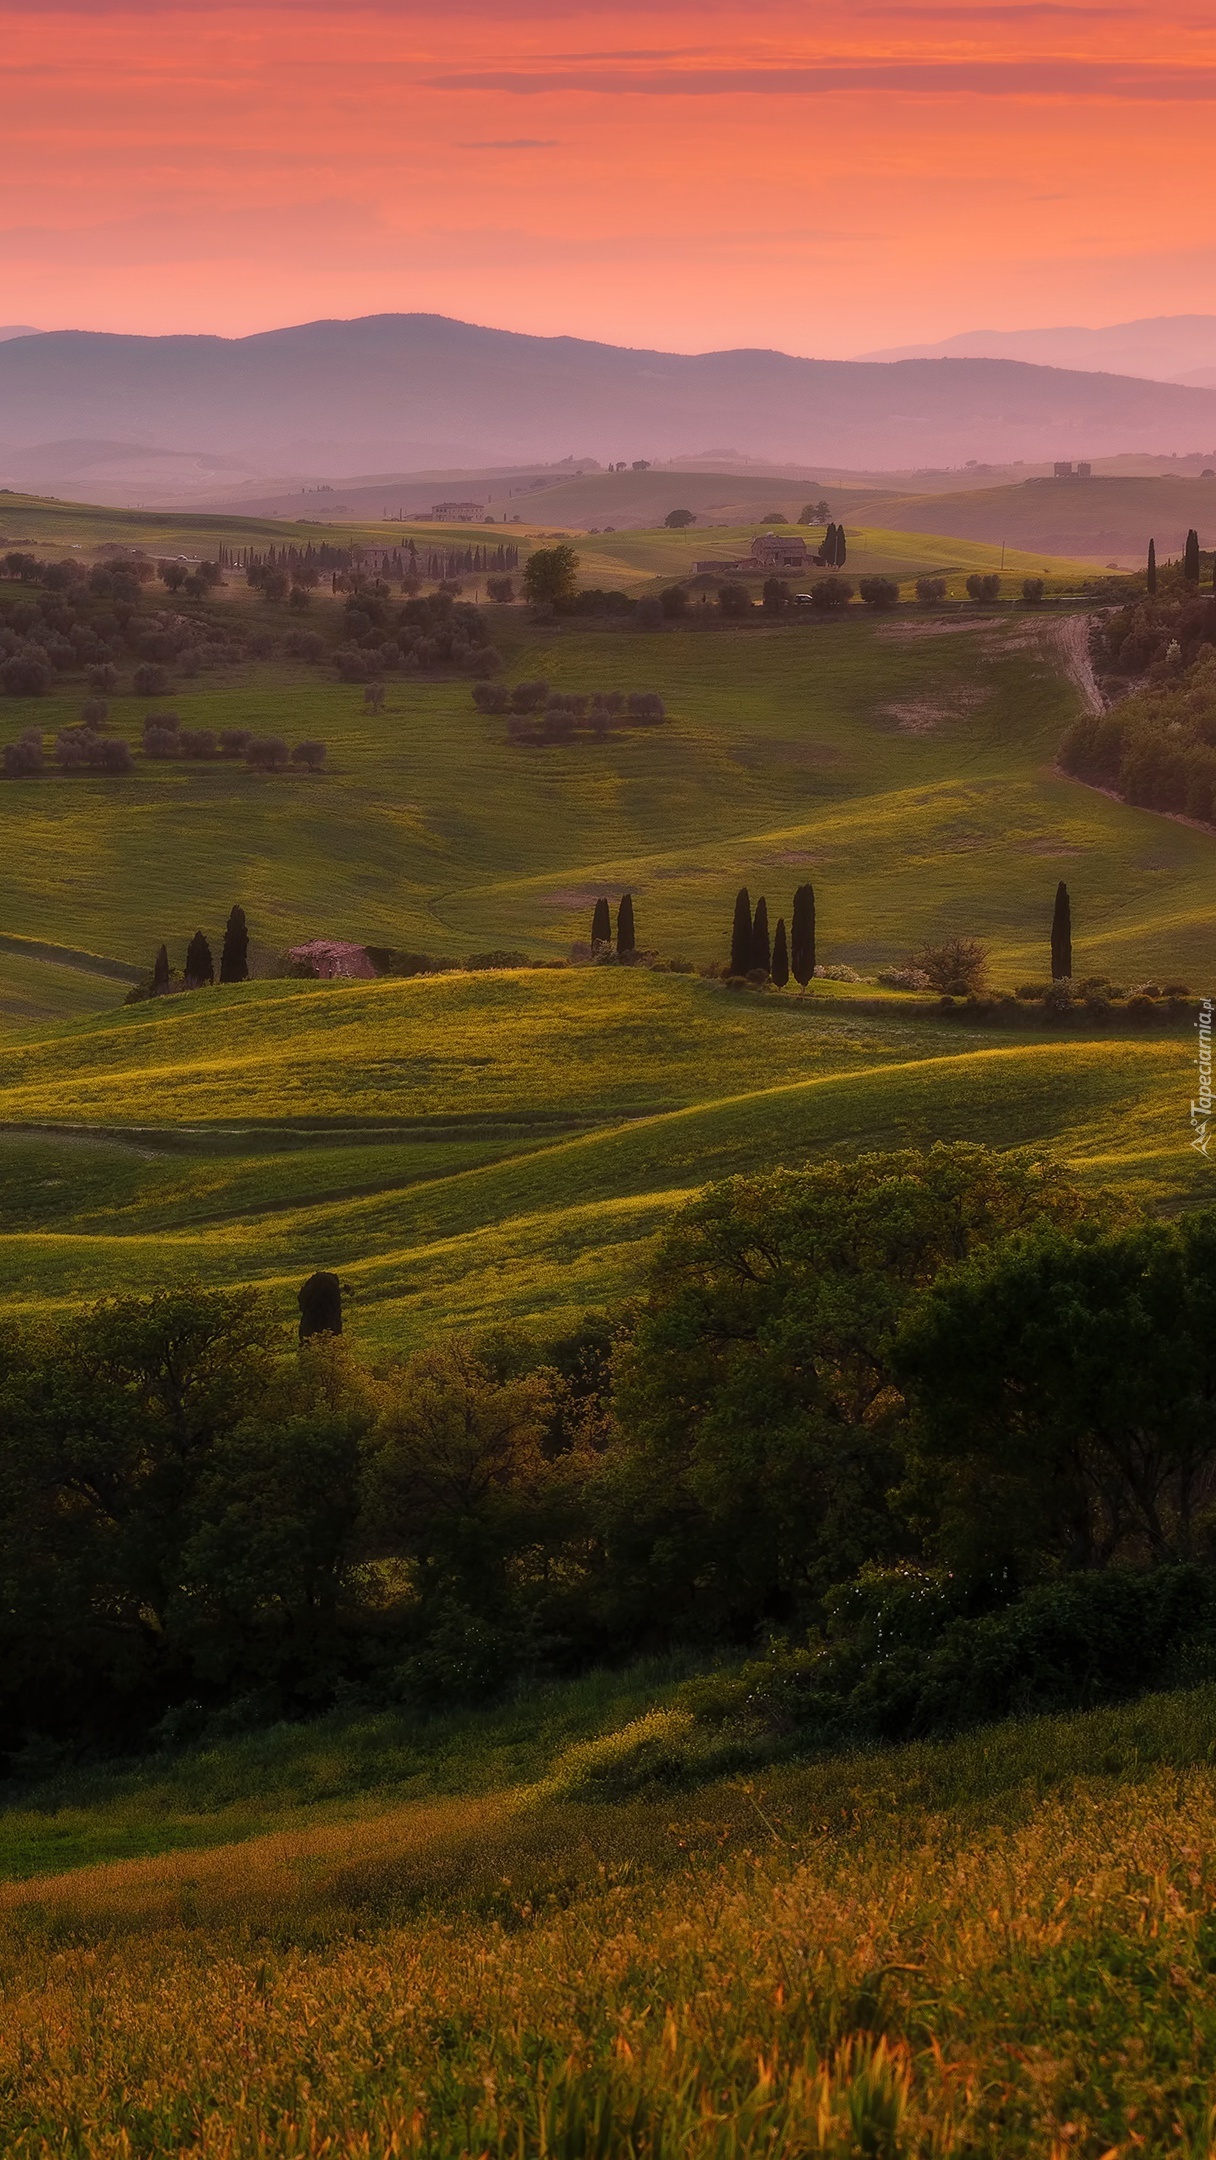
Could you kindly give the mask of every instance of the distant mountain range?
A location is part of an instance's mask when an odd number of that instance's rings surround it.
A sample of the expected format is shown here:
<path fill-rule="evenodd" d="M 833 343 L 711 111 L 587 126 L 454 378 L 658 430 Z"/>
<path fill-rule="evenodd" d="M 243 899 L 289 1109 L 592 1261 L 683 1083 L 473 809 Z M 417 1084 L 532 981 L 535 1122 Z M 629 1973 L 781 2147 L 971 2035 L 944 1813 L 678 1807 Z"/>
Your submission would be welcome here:
<path fill-rule="evenodd" d="M 349 321 L 324 321 L 233 340 L 207 336 L 144 337 L 61 330 L 0 340 L 0 483 L 38 485 L 36 450 L 62 454 L 65 444 L 104 444 L 113 466 L 125 446 L 199 460 L 218 457 L 252 471 L 328 479 L 349 471 L 560 458 L 569 453 L 600 463 L 698 453 L 706 443 L 730 442 L 747 456 L 873 469 L 1203 450 L 1216 442 L 1216 392 L 1204 388 L 1029 364 L 1024 359 L 959 357 L 824 362 L 758 349 L 682 355 L 488 329 L 432 315 L 384 315 Z"/>
<path fill-rule="evenodd" d="M 917 358 L 1000 358 L 1063 369 L 1106 373 L 1216 388 L 1216 315 L 1185 315 L 1147 318 L 1101 328 L 1063 327 L 1005 332 L 988 330 L 966 332 L 934 344 L 912 345 L 858 355 L 860 360 L 890 363 Z"/>

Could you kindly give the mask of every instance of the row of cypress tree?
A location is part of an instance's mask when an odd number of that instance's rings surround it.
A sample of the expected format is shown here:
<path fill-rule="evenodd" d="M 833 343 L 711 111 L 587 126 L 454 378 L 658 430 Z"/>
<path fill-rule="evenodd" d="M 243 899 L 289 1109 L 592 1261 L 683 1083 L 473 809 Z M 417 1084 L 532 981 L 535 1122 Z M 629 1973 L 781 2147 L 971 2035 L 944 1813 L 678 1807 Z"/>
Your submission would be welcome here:
<path fill-rule="evenodd" d="M 1201 560 L 1199 538 L 1196 530 L 1192 528 L 1187 533 L 1183 555 L 1183 572 L 1185 581 L 1198 587 L 1201 576 Z M 1154 539 L 1150 539 L 1148 546 L 1147 569 L 1147 590 L 1150 596 L 1155 595 L 1157 590 L 1157 559 Z M 1216 592 L 1216 556 L 1214 556 L 1213 569 L 1213 588 Z"/>
<path fill-rule="evenodd" d="M 221 984 L 241 982 L 248 979 L 249 933 L 244 909 L 238 904 L 231 909 L 226 925 L 220 959 L 219 980 Z M 183 970 L 183 983 L 188 990 L 214 984 L 215 970 L 211 944 L 201 929 L 195 932 L 188 944 Z M 161 943 L 153 968 L 152 987 L 154 995 L 166 994 L 171 988 L 171 971 L 166 944 Z"/>
<path fill-rule="evenodd" d="M 633 955 L 636 950 L 636 935 L 632 894 L 626 892 L 618 903 L 615 948 L 619 957 Z M 606 896 L 596 900 L 593 912 L 591 935 L 592 946 L 607 947 L 613 944 L 613 933 L 610 907 Z"/>
<path fill-rule="evenodd" d="M 746 976 L 758 971 L 783 988 L 792 977 L 804 990 L 814 975 L 816 960 L 816 921 L 814 888 L 808 882 L 795 891 L 788 941 L 785 918 L 779 918 L 771 939 L 766 898 L 761 894 L 753 910 L 748 889 L 742 887 L 736 897 L 732 929 L 730 972 L 732 976 Z"/>

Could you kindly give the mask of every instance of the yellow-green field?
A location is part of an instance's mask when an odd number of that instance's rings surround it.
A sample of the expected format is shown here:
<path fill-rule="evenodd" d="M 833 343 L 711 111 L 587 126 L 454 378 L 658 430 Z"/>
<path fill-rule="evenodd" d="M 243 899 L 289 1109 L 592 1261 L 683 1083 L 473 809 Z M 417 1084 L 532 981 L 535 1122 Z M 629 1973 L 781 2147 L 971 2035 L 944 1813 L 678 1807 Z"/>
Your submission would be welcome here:
<path fill-rule="evenodd" d="M 678 1718 L 652 1680 L 650 1715 L 632 1726 L 629 1682 L 567 1710 L 535 1695 L 469 1731 L 428 1731 L 419 1748 L 387 1718 L 265 1738 L 70 1797 L 51 1788 L 12 1822 L 5 1871 L 29 1876 L 28 1856 L 59 1847 L 76 1872 L 38 1874 L 3 1891 L 0 1972 L 10 2008 L 0 2046 L 0 2145 L 21 2160 L 168 2160 L 186 2151 L 214 2160 L 599 2155 L 605 2160 L 749 2160 L 793 2154 L 844 2160 L 1012 2160 L 1210 2152 L 1216 2110 L 1210 1737 L 1216 1705 L 1210 1689 L 1067 1719 L 1038 1719 L 945 1743 L 827 1761 L 617 1802 L 598 1798 L 588 1772 L 658 1745 Z"/>
<path fill-rule="evenodd" d="M 1039 1037 L 946 1024 L 899 996 L 875 1014 L 819 985 L 811 996 L 736 996 L 716 984 L 644 971 L 571 969 L 349 985 L 255 985 L 139 1006 L 8 1046 L 0 1055 L 1 1281 L 12 1310 L 178 1280 L 262 1282 L 289 1313 L 299 1279 L 317 1265 L 341 1271 L 356 1339 L 398 1350 L 438 1330 L 515 1321 L 551 1328 L 633 1289 L 650 1242 L 672 1211 L 708 1178 L 833 1150 L 923 1144 L 944 1136 L 1055 1149 L 1091 1177 L 1133 1185 L 1155 1205 L 1193 1204 L 1209 1196 L 1209 1166 L 1189 1148 L 1193 1045 L 1184 1033 Z"/>
<path fill-rule="evenodd" d="M 1041 622 L 858 622 L 640 634 L 532 623 L 508 608 L 497 631 L 512 679 L 542 673 L 558 688 L 658 687 L 672 716 L 664 727 L 549 748 L 519 748 L 457 681 L 394 681 L 378 714 L 360 691 L 281 658 L 182 684 L 172 700 L 184 721 L 327 739 L 332 769 L 325 777 L 257 775 L 227 763 L 145 762 L 128 778 L 57 774 L 0 783 L 0 1120 L 4 1126 L 0 1274 L 10 1303 L 33 1307 L 171 1279 L 266 1282 L 290 1312 L 299 1278 L 319 1264 L 341 1269 L 356 1334 L 381 1345 L 512 1316 L 541 1327 L 634 1287 L 647 1244 L 680 1198 L 716 1174 L 843 1149 L 955 1137 L 1046 1146 L 1169 1207 L 1210 1197 L 1210 1167 L 1189 1147 L 1194 1047 L 1189 1030 L 1090 1038 L 949 1026 L 909 1000 L 820 983 L 811 996 L 734 994 L 699 976 L 576 967 L 323 986 L 271 980 L 123 1009 L 125 987 L 164 937 L 177 965 L 196 926 L 217 938 L 233 900 L 248 909 L 259 970 L 297 939 L 329 935 L 462 957 L 499 946 L 557 959 L 588 933 L 594 897 L 633 891 L 642 947 L 698 963 L 725 958 L 735 887 L 766 893 L 774 920 L 808 876 L 817 886 L 820 956 L 872 974 L 927 938 L 957 932 L 989 942 L 998 985 L 1043 978 L 1056 880 L 1072 888 L 1077 973 L 1207 985 L 1216 845 L 1213 834 L 1116 803 L 1055 773 L 1053 753 L 1078 699 L 1056 631 Z M 71 716 L 75 698 L 2 703 L 4 735 Z M 135 738 L 146 701 L 117 697 L 112 724 Z"/>

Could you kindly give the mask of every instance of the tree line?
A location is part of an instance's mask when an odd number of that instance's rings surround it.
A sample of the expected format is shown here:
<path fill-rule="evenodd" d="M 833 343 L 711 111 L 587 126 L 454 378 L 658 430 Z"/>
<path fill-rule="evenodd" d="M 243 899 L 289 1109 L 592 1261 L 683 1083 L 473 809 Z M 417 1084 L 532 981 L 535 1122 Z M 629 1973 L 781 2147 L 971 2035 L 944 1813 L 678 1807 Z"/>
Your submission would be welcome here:
<path fill-rule="evenodd" d="M 1150 1222 L 1131 1201 L 1083 1187 L 1056 1164 L 959 1144 L 734 1178 L 708 1189 L 674 1218 L 628 1300 L 544 1344 L 506 1328 L 365 1364 L 337 1331 L 336 1278 L 310 1284 L 297 1345 L 272 1301 L 253 1290 L 173 1289 L 7 1326 L 0 1338 L 0 1725 L 10 1758 L 40 1736 L 103 1747 L 189 1735 L 218 1714 L 252 1723 L 356 1700 L 429 1708 L 598 1661 L 688 1644 L 737 1651 L 773 1635 L 814 1644 L 840 1612 L 910 1598 L 979 1616 L 1015 1612 L 1041 1588 L 1152 1569 L 1211 1565 L 1216 1484 L 1216 1214 Z"/>

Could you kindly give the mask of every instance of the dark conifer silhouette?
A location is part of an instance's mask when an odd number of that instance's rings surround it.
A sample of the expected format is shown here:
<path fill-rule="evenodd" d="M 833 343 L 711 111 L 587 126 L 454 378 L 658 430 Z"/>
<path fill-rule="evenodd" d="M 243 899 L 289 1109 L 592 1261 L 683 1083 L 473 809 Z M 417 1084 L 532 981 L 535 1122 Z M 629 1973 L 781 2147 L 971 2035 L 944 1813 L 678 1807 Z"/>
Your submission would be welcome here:
<path fill-rule="evenodd" d="M 1147 572 L 1147 590 L 1150 596 L 1155 595 L 1157 590 L 1157 568 L 1156 563 L 1155 540 L 1151 538 L 1148 545 Z"/>
<path fill-rule="evenodd" d="M 1187 534 L 1184 552 L 1184 576 L 1187 582 L 1197 585 L 1200 577 L 1200 555 L 1198 535 L 1196 529 L 1190 529 Z"/>
<path fill-rule="evenodd" d="M 771 967 L 771 976 L 775 985 L 780 988 L 786 987 L 790 976 L 790 970 L 788 957 L 785 919 L 779 917 L 774 934 Z"/>
<path fill-rule="evenodd" d="M 219 979 L 222 984 L 242 982 L 248 979 L 248 957 L 249 937 L 245 913 L 239 905 L 234 905 L 227 921 L 221 956 Z"/>
<path fill-rule="evenodd" d="M 845 527 L 840 523 L 836 530 L 835 567 L 840 568 L 845 565 L 847 553 Z"/>
<path fill-rule="evenodd" d="M 152 979 L 153 995 L 161 995 L 168 991 L 170 983 L 170 969 L 166 945 L 162 944 L 158 950 L 154 964 Z"/>
<path fill-rule="evenodd" d="M 619 956 L 631 955 L 636 951 L 633 902 L 631 894 L 627 893 L 622 896 L 618 909 L 616 949 Z"/>
<path fill-rule="evenodd" d="M 300 1313 L 299 1338 L 301 1342 L 321 1333 L 342 1334 L 342 1306 L 341 1285 L 337 1274 L 319 1271 L 308 1278 L 301 1287 L 297 1297 Z"/>
<path fill-rule="evenodd" d="M 771 952 L 766 899 L 762 895 L 757 900 L 752 927 L 749 971 L 763 971 L 767 976 L 771 968 Z"/>
<path fill-rule="evenodd" d="M 837 529 L 834 521 L 828 523 L 820 551 L 819 560 L 824 566 L 834 567 L 836 558 L 836 537 Z"/>
<path fill-rule="evenodd" d="M 816 928 L 814 887 L 808 883 L 798 888 L 794 897 L 791 930 L 790 967 L 795 979 L 804 990 L 813 976 L 816 963 Z"/>
<path fill-rule="evenodd" d="M 191 938 L 187 951 L 184 970 L 184 978 L 187 989 L 193 989 L 214 983 L 214 965 L 210 945 L 204 933 L 199 929 Z"/>
<path fill-rule="evenodd" d="M 1070 899 L 1066 884 L 1062 880 L 1057 887 L 1051 934 L 1051 972 L 1054 981 L 1067 980 L 1072 974 L 1071 912 Z"/>
<path fill-rule="evenodd" d="M 741 888 L 736 897 L 731 943 L 730 973 L 734 976 L 745 976 L 751 964 L 752 917 L 748 888 Z"/>
<path fill-rule="evenodd" d="M 591 939 L 593 945 L 610 943 L 612 934 L 609 903 L 606 897 L 601 897 L 596 900 L 593 912 Z"/>

